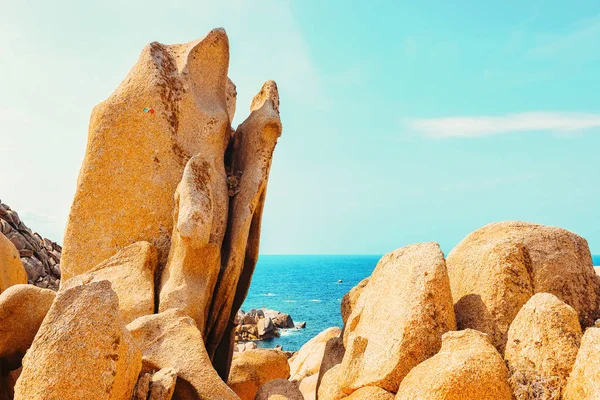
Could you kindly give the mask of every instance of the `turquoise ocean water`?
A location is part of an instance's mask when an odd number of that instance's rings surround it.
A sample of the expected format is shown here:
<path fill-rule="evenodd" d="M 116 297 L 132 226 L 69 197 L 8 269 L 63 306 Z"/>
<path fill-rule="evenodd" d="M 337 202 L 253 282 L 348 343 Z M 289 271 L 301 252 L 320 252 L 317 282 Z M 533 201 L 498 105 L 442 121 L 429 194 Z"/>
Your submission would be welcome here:
<path fill-rule="evenodd" d="M 245 312 L 252 308 L 266 307 L 290 314 L 296 323 L 306 321 L 306 329 L 282 331 L 281 337 L 258 343 L 259 347 L 273 347 L 280 343 L 285 350 L 296 351 L 307 341 L 323 330 L 331 326 L 341 326 L 340 302 L 344 294 L 364 278 L 370 275 L 380 257 L 379 255 L 288 255 L 260 255 L 247 298 L 242 308 Z M 594 265 L 600 265 L 600 255 L 593 256 Z M 341 279 L 343 283 L 336 283 Z"/>

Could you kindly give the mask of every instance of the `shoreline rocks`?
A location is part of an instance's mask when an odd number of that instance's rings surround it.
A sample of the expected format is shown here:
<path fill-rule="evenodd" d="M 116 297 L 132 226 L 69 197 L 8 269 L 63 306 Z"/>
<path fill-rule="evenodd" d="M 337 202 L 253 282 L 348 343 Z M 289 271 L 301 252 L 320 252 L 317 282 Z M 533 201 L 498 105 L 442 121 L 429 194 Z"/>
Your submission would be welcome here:
<path fill-rule="evenodd" d="M 278 311 L 265 308 L 259 309 L 250 309 L 247 313 L 240 309 L 235 317 L 238 324 L 235 330 L 235 341 L 239 344 L 254 341 L 259 341 L 271 339 L 280 336 L 279 329 L 303 329 L 306 325 L 305 321 L 297 327 L 289 314 L 282 313 Z"/>

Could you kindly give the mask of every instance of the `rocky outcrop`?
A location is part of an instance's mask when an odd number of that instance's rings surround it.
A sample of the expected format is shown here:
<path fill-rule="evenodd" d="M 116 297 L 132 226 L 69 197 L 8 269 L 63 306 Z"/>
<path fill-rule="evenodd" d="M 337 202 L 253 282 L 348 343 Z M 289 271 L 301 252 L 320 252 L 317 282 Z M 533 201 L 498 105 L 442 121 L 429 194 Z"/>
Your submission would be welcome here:
<path fill-rule="evenodd" d="M 590 400 L 600 398 L 600 387 L 598 383 L 600 376 L 600 360 L 598 357 L 598 350 L 600 347 L 600 328 L 588 328 L 583 335 L 576 359 L 566 384 L 562 398 L 564 400 Z"/>
<path fill-rule="evenodd" d="M 228 384 L 242 400 L 253 400 L 261 386 L 270 381 L 276 379 L 288 379 L 290 375 L 290 371 L 286 355 L 282 352 L 277 350 L 261 349 L 257 349 L 234 354 L 230 375 L 228 379 Z"/>
<path fill-rule="evenodd" d="M 448 256 L 447 263 L 458 320 L 462 322 L 461 328 L 479 328 L 466 323 L 476 320 L 469 316 L 477 311 L 476 302 L 481 306 L 492 306 L 494 310 L 488 319 L 499 321 L 504 325 L 529 289 L 525 286 L 521 292 L 518 285 L 526 284 L 526 275 L 523 271 L 527 266 L 526 256 L 518 247 L 522 246 L 527 252 L 531 261 L 531 276 L 534 293 L 546 292 L 552 293 L 577 311 L 582 327 L 591 326 L 600 315 L 600 282 L 593 269 L 590 251 L 586 240 L 575 234 L 560 228 L 517 221 L 509 221 L 489 224 L 471 233 L 454 248 Z M 503 282 L 500 291 L 503 297 L 510 298 L 507 311 L 498 310 L 498 300 L 495 300 L 489 287 L 491 280 L 496 280 L 496 284 Z M 509 240 L 514 247 L 497 248 L 498 244 Z M 464 297 L 481 295 L 481 301 L 468 298 L 466 302 Z M 510 278 L 511 270 L 517 274 Z M 501 276 L 493 276 L 502 271 Z M 492 265 L 486 265 L 490 261 Z"/>
<path fill-rule="evenodd" d="M 141 317 L 126 326 L 142 351 L 145 368 L 156 370 L 164 368 L 174 368 L 177 372 L 178 379 L 175 389 L 175 398 L 182 399 L 216 399 L 231 400 L 238 399 L 234 392 L 222 381 L 213 367 L 204 347 L 202 335 L 196 326 L 194 321 L 181 310 L 177 309 L 171 309 L 161 313 Z"/>
<path fill-rule="evenodd" d="M 0 294 L 0 364 L 11 371 L 21 366 L 21 361 L 26 352 L 30 347 L 39 328 L 55 298 L 55 291 L 39 288 L 33 285 L 19 284 L 10 287 Z"/>
<path fill-rule="evenodd" d="M 46 317 L 43 321 L 31 347 L 23 359 L 23 369 L 15 388 L 15 400 L 55 399 L 127 399 L 131 397 L 141 366 L 141 355 L 132 338 L 122 322 L 118 306 L 118 298 L 107 281 L 101 281 L 75 287 L 59 292 Z"/>
<path fill-rule="evenodd" d="M 290 371 L 290 380 L 300 381 L 307 377 L 318 373 L 323 359 L 327 342 L 333 338 L 339 337 L 341 333 L 341 329 L 337 327 L 331 327 L 321 332 L 306 343 L 305 343 L 295 355 L 289 359 Z"/>
<path fill-rule="evenodd" d="M 491 243 L 483 254 L 479 264 L 474 268 L 469 264 L 462 264 L 454 252 L 449 255 L 447 263 L 450 275 L 454 299 L 457 299 L 455 306 L 458 329 L 471 328 L 488 334 L 493 343 L 501 353 L 503 353 L 507 338 L 507 334 L 510 324 L 521 308 L 533 294 L 533 288 L 532 265 L 528 250 L 522 243 L 509 239 L 504 241 L 500 240 Z"/>
<path fill-rule="evenodd" d="M 116 254 L 98 265 L 88 272 L 77 276 L 65 281 L 61 289 L 67 289 L 78 285 L 105 280 L 109 281 L 119 300 L 119 306 L 124 323 L 128 323 L 139 317 L 154 313 L 154 277 L 158 259 L 158 255 L 156 247 L 147 242 L 137 242 L 121 250 Z"/>
<path fill-rule="evenodd" d="M 0 232 L 0 293 L 4 292 L 5 290 L 14 285 L 27 283 L 27 275 L 19 256 L 19 253 L 13 244 Z"/>
<path fill-rule="evenodd" d="M 259 389 L 254 400 L 306 400 L 298 388 L 296 384 L 284 379 L 279 378 L 270 381 L 262 385 Z"/>
<path fill-rule="evenodd" d="M 270 318 L 272 320 L 273 324 L 276 328 L 285 329 L 292 329 L 296 327 L 293 320 L 289 314 L 284 313 L 274 310 L 263 308 L 262 310 L 265 316 Z"/>
<path fill-rule="evenodd" d="M 268 339 L 272 338 L 276 336 L 276 329 L 274 324 L 270 317 L 266 316 L 259 320 L 256 325 L 257 333 L 259 338 L 264 339 Z"/>
<path fill-rule="evenodd" d="M 342 318 L 344 325 L 355 307 L 358 300 L 364 288 L 367 284 L 370 278 L 365 278 L 354 287 L 347 293 L 343 296 L 341 304 L 341 312 Z"/>
<path fill-rule="evenodd" d="M 62 272 L 66 279 L 87 271 L 133 242 L 148 241 L 159 249 L 163 266 L 167 258 L 173 226 L 172 216 L 175 205 L 173 195 L 182 177 L 184 168 L 191 157 L 200 154 L 206 159 L 213 171 L 210 182 L 204 182 L 213 188 L 214 203 L 213 213 L 215 224 L 210 231 L 215 237 L 215 248 L 219 248 L 226 229 L 228 201 L 224 156 L 229 140 L 230 128 L 227 101 L 229 46 L 227 35 L 223 29 L 215 29 L 204 38 L 182 45 L 165 45 L 155 42 L 146 46 L 129 74 L 112 95 L 94 108 L 90 123 L 88 144 L 78 180 L 77 189 L 70 213 L 63 244 Z M 93 246 L 94 250 L 90 255 L 88 249 Z"/>
<path fill-rule="evenodd" d="M 346 350 L 340 370 L 343 375 L 340 387 L 348 394 L 364 386 L 377 386 L 391 392 L 395 392 L 403 378 L 416 365 L 437 353 L 441 345 L 441 337 L 445 332 L 456 329 L 456 325 L 450 288 L 443 254 L 436 243 L 423 243 L 407 246 L 387 254 L 380 260 L 363 291 L 356 306 L 346 324 L 344 334 L 344 343 Z"/>
<path fill-rule="evenodd" d="M 60 262 L 62 249 L 58 244 L 33 232 L 23 223 L 18 214 L 7 205 L 0 202 L 0 237 L 3 234 L 11 241 L 18 251 L 27 275 L 25 281 L 20 277 L 18 283 L 30 283 L 42 288 L 57 290 L 59 286 L 61 277 Z"/>
<path fill-rule="evenodd" d="M 239 310 L 236 315 L 237 326 L 235 330 L 235 341 L 239 343 L 247 341 L 268 339 L 280 336 L 279 329 L 290 329 L 295 328 L 294 322 L 289 314 L 282 313 L 278 311 L 264 308 L 260 309 L 252 309 L 246 313 L 243 310 Z"/>
<path fill-rule="evenodd" d="M 252 102 L 249 117 L 234 131 L 230 126 L 236 107 L 236 87 L 227 76 L 229 59 L 229 42 L 224 29 L 214 29 L 206 37 L 186 44 L 166 45 L 154 42 L 147 46 L 126 78 L 111 96 L 95 108 L 91 117 L 87 147 L 65 233 L 62 272 L 65 280 L 93 271 L 97 265 L 133 243 L 148 242 L 157 249 L 155 308 L 161 312 L 174 308 L 181 309 L 194 320 L 203 337 L 208 356 L 222 378 L 227 379 L 234 344 L 235 316 L 247 293 L 258 255 L 260 227 L 273 151 L 281 132 L 277 85 L 272 81 L 267 81 Z M 131 318 L 141 315 L 136 311 Z M 280 322 L 288 325 L 289 319 Z"/>
<path fill-rule="evenodd" d="M 508 371 L 501 356 L 492 344 L 490 339 L 484 334 L 474 330 L 468 329 L 463 331 L 449 332 L 443 335 L 441 352 L 413 368 L 402 382 L 397 392 L 396 399 L 401 400 L 512 400 L 512 392 L 508 382 Z"/>
<path fill-rule="evenodd" d="M 230 195 L 232 195 L 228 220 L 228 228 L 222 252 L 224 268 L 216 287 L 209 316 L 209 330 L 207 348 L 210 354 L 214 354 L 223 361 L 226 357 L 218 355 L 230 354 L 234 339 L 235 324 L 232 323 L 247 294 L 258 256 L 260 226 L 266 193 L 266 189 L 273 152 L 282 128 L 279 116 L 279 98 L 276 84 L 272 81 L 267 81 L 251 103 L 251 114 L 236 130 L 230 145 L 230 162 L 227 167 L 231 177 L 241 178 L 230 180 Z M 227 376 L 228 365 L 216 365 L 222 376 Z"/>
<path fill-rule="evenodd" d="M 573 308 L 566 304 L 557 297 L 548 293 L 538 293 L 531 298 L 519 312 L 513 321 L 508 332 L 508 339 L 505 352 L 505 358 L 511 373 L 511 380 L 517 400 L 526 399 L 533 390 L 558 398 L 575 361 L 582 335 L 577 313 Z"/>

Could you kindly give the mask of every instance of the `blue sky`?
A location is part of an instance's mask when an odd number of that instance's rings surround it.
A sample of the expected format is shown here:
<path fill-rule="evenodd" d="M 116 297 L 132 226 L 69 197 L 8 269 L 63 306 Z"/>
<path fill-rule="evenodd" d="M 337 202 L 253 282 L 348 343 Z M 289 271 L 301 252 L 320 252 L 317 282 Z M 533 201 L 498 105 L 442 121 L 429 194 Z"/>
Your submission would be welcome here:
<path fill-rule="evenodd" d="M 44 2 L 18 2 L 2 0 L 0 53 L 0 199 L 17 209 L 31 228 L 60 242 L 86 143 L 91 108 L 110 94 L 125 76 L 146 43 L 156 40 L 165 43 L 186 42 L 202 36 L 215 26 L 225 26 L 231 42 L 230 76 L 238 87 L 238 104 L 234 126 L 245 119 L 251 99 L 267 78 L 278 81 L 284 131 L 275 153 L 265 210 L 261 252 L 266 253 L 383 253 L 413 242 L 438 241 L 447 252 L 469 232 L 491 221 L 518 219 L 564 227 L 587 238 L 593 253 L 600 254 L 600 187 L 598 183 L 600 144 L 600 4 L 596 1 L 449 2 L 431 1 L 348 2 L 296 1 L 175 1 L 173 6 L 163 1 Z"/>

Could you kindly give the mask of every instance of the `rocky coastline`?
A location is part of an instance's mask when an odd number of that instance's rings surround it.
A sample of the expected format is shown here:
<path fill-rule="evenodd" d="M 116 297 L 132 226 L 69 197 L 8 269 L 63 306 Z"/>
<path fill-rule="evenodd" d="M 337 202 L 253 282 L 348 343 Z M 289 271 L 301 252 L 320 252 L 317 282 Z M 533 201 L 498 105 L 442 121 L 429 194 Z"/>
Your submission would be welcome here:
<path fill-rule="evenodd" d="M 268 80 L 253 99 L 248 118 L 234 129 L 231 125 L 236 107 L 236 87 L 228 77 L 229 41 L 224 29 L 214 29 L 204 38 L 186 44 L 166 45 L 154 42 L 146 46 L 128 76 L 112 95 L 93 109 L 87 147 L 62 247 L 31 232 L 11 209 L 0 203 L 0 400 L 341 400 L 591 400 L 600 398 L 600 328 L 595 325 L 600 316 L 600 278 L 595 272 L 587 240 L 562 228 L 519 221 L 493 222 L 470 233 L 446 256 L 435 242 L 408 244 L 384 255 L 370 275 L 344 295 L 339 309 L 344 326 L 323 330 L 294 353 L 257 347 L 255 341 L 276 337 L 280 329 L 302 329 L 288 314 L 268 309 L 241 310 L 258 258 L 261 221 L 273 152 L 282 132 L 277 85 Z"/>

